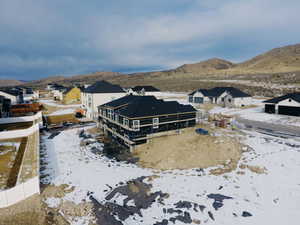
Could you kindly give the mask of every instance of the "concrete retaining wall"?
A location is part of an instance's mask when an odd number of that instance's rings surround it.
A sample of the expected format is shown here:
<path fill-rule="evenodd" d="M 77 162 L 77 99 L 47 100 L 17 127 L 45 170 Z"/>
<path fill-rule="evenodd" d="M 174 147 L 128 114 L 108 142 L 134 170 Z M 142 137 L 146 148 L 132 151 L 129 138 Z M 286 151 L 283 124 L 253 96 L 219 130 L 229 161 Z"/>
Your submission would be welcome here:
<path fill-rule="evenodd" d="M 25 181 L 21 183 L 20 182 L 20 174 L 22 170 L 24 159 L 23 157 L 21 166 L 19 171 L 18 172 L 18 176 L 17 185 L 9 189 L 4 190 L 0 192 L 0 208 L 8 207 L 33 195 L 33 194 L 40 193 L 39 170 L 39 165 L 36 167 L 38 171 L 37 172 L 38 175 Z M 39 124 L 36 124 L 31 127 L 27 129 L 12 131 L 10 131 L 0 132 L 0 139 L 3 138 L 16 138 L 28 136 L 34 133 L 35 132 L 39 132 Z M 37 138 L 36 141 L 36 150 L 39 151 L 39 144 L 39 138 Z M 26 155 L 26 151 L 28 151 L 29 146 L 27 142 L 25 151 L 24 156 Z M 38 160 L 35 162 L 39 164 L 39 152 L 37 153 Z"/>
<path fill-rule="evenodd" d="M 0 208 L 2 208 L 10 206 L 31 196 L 37 193 L 40 193 L 39 182 L 39 176 L 37 176 L 23 183 L 19 184 L 12 188 L 2 191 L 0 191 Z"/>
<path fill-rule="evenodd" d="M 42 122 L 42 114 L 43 113 L 40 112 L 36 113 L 36 114 L 32 116 L 16 117 L 0 118 L 0 124 L 7 124 L 11 123 L 26 122 L 35 121 Z"/>
<path fill-rule="evenodd" d="M 36 124 L 30 127 L 31 128 L 17 130 L 5 131 L 0 132 L 0 139 L 5 139 L 16 138 L 29 136 L 29 135 L 38 130 L 39 130 L 39 124 Z"/>

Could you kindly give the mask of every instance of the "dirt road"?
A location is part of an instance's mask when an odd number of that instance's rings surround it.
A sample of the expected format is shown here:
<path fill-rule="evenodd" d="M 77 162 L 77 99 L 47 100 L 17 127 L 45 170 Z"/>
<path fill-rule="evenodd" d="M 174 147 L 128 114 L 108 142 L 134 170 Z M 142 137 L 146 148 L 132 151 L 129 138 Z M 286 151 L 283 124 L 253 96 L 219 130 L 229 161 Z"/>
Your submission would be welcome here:
<path fill-rule="evenodd" d="M 247 128 L 252 129 L 256 129 L 254 130 L 265 132 L 284 137 L 290 137 L 288 136 L 295 137 L 299 137 L 300 139 L 300 127 L 288 125 L 273 124 L 271 123 L 259 121 L 250 120 L 241 118 L 242 117 L 236 117 L 236 121 L 245 125 L 246 127 Z"/>

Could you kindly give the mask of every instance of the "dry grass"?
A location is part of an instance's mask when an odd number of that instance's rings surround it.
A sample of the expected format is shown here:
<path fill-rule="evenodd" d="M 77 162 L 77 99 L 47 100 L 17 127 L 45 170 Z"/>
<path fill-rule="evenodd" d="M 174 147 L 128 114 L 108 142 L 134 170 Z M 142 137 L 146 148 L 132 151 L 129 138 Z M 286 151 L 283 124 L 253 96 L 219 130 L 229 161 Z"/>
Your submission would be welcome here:
<path fill-rule="evenodd" d="M 60 107 L 52 106 L 45 104 L 43 104 L 43 114 L 47 115 L 55 112 L 61 109 Z"/>
<path fill-rule="evenodd" d="M 188 128 L 183 130 L 180 136 L 176 135 L 169 136 L 152 139 L 149 143 L 138 146 L 135 150 L 133 154 L 139 158 L 139 164 L 144 167 L 164 170 L 173 169 L 205 168 L 219 165 L 223 165 L 230 161 L 233 163 L 237 163 L 241 156 L 241 145 L 237 140 L 227 136 L 208 136 L 196 134 L 195 128 Z"/>
<path fill-rule="evenodd" d="M 31 127 L 33 124 L 33 122 L 19 122 L 17 123 L 1 124 L 0 125 L 0 130 L 8 130 L 6 131 L 14 130 L 25 129 Z"/>
<path fill-rule="evenodd" d="M 74 114 L 63 114 L 63 115 L 47 116 L 46 115 L 46 119 L 48 123 L 49 124 L 51 125 L 56 124 L 60 124 L 64 122 L 69 122 L 78 123 L 79 121 L 75 116 Z"/>
<path fill-rule="evenodd" d="M 23 155 L 23 151 L 25 148 L 27 140 L 26 138 L 13 138 L 15 139 L 11 139 L 1 140 L 1 142 L 16 143 L 21 143 L 19 149 L 17 149 L 11 146 L 0 146 L 0 158 L 0 188 L 3 189 L 14 186 L 19 170 L 20 164 L 20 160 L 21 160 Z"/>

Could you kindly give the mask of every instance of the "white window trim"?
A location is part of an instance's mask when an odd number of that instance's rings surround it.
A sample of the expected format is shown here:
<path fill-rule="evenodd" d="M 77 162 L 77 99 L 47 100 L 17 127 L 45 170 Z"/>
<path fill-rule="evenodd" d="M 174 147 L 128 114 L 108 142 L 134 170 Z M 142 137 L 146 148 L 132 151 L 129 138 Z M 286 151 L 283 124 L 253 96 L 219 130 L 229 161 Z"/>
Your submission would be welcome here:
<path fill-rule="evenodd" d="M 133 129 L 138 130 L 140 129 L 140 120 L 133 120 Z"/>
<path fill-rule="evenodd" d="M 123 121 L 124 126 L 125 126 L 129 127 L 129 120 L 126 118 L 124 118 Z"/>
<path fill-rule="evenodd" d="M 153 128 L 159 128 L 159 118 L 153 118 L 152 122 L 153 124 Z"/>

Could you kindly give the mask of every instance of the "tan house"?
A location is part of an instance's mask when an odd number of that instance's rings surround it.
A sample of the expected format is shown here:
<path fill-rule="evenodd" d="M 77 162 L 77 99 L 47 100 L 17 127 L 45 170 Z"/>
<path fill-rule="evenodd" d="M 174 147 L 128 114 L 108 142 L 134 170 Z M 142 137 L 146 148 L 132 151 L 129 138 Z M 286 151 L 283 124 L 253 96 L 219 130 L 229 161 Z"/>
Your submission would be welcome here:
<path fill-rule="evenodd" d="M 67 89 L 62 93 L 62 102 L 65 104 L 80 103 L 81 101 L 81 89 L 77 87 L 71 87 Z"/>

